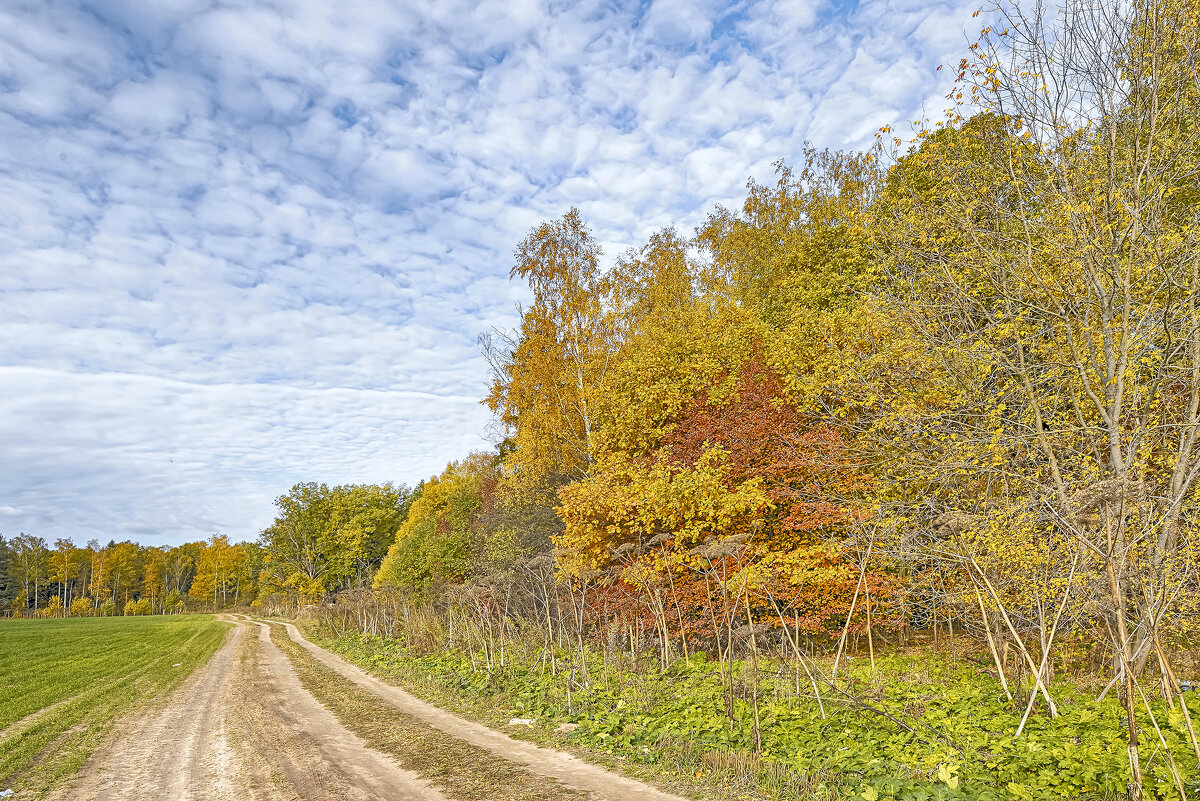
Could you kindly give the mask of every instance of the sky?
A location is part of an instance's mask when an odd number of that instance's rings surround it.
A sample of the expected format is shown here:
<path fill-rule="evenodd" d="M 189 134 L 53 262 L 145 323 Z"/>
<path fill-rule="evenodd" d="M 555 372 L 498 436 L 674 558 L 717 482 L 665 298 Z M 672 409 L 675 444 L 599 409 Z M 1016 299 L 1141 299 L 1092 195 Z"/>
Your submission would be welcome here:
<path fill-rule="evenodd" d="M 863 147 L 882 124 L 897 126 L 943 110 L 949 70 L 965 52 L 977 0 L 850 0 L 559 2 L 146 0 L 6 1 L 0 5 L 0 534 L 173 545 L 223 532 L 235 540 L 252 540 L 274 517 L 273 500 L 298 482 L 414 484 L 468 453 L 488 447 L 487 367 L 475 344 L 480 332 L 515 326 L 523 288 L 508 281 L 513 249 L 531 227 L 577 206 L 612 258 L 667 225 L 689 233 L 717 203 L 739 207 L 749 178 L 770 182 L 775 161 L 796 162 L 807 140 L 820 147 Z"/>

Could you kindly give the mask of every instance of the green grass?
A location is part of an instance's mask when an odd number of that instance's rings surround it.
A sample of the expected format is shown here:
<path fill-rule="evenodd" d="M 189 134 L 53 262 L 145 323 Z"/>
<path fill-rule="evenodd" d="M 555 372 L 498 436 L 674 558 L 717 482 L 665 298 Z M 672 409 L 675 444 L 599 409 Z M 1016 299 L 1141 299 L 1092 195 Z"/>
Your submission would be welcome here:
<path fill-rule="evenodd" d="M 879 657 L 874 675 L 862 659 L 851 663 L 849 689 L 878 713 L 825 690 L 825 719 L 811 698 L 799 697 L 765 675 L 761 687 L 762 754 L 756 753 L 747 682 L 741 677 L 732 726 L 726 714 L 715 666 L 701 658 L 676 662 L 665 676 L 647 664 L 639 673 L 609 674 L 606 688 L 601 664 L 593 665 L 590 689 L 577 685 L 570 706 L 565 695 L 568 673 L 553 674 L 512 652 L 507 668 L 486 673 L 461 650 L 415 655 L 400 641 L 368 636 L 322 637 L 313 631 L 314 640 L 381 677 L 467 715 L 495 725 L 512 716 L 538 719 L 530 738 L 553 741 L 558 723 L 578 724 L 563 744 L 617 760 L 635 772 L 712 784 L 703 797 L 771 799 L 896 799 L 900 801 L 1053 801 L 1060 799 L 1111 801 L 1124 797 L 1128 770 L 1122 709 L 1113 693 L 1097 704 L 1093 694 L 1061 681 L 1052 686 L 1062 715 L 1053 721 L 1041 711 L 1030 719 L 1021 737 L 1014 736 L 1024 708 L 1004 700 L 1000 686 L 969 662 L 935 654 L 907 654 Z M 1200 793 L 1200 771 L 1190 748 L 1181 711 L 1155 701 L 1156 713 L 1191 798 Z M 1148 717 L 1142 715 L 1142 765 L 1147 799 L 1179 799 Z M 1200 720 L 1200 693 L 1186 694 L 1193 719 Z M 877 713 L 891 714 L 901 725 Z"/>
<path fill-rule="evenodd" d="M 78 770 L 111 730 L 119 716 L 153 702 L 175 687 L 211 656 L 225 638 L 229 625 L 206 616 L 56 619 L 0 621 L 0 789 L 11 787 L 39 796 Z"/>

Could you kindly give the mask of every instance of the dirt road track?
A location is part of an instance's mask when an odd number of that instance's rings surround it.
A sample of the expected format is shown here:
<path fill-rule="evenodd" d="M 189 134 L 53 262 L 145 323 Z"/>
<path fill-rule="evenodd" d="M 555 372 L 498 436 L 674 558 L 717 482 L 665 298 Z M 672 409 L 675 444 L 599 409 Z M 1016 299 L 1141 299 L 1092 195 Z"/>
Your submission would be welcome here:
<path fill-rule="evenodd" d="M 401 769 L 392 759 L 369 748 L 304 690 L 283 653 L 271 643 L 265 625 L 236 620 L 234 630 L 212 659 L 189 678 L 164 707 L 120 725 L 119 731 L 96 752 L 68 787 L 50 796 L 57 799 L 138 799 L 142 801 L 232 801 L 236 799 L 333 799 L 415 801 L 442 801 L 443 795 L 414 773 Z"/>
<path fill-rule="evenodd" d="M 50 795 L 57 801 L 85 799 L 156 801 L 211 801 L 305 799 L 337 799 L 347 801 L 452 801 L 416 773 L 402 768 L 392 758 L 371 748 L 347 729 L 303 687 L 286 655 L 271 641 L 268 625 L 247 619 L 221 616 L 236 626 L 208 664 L 196 671 L 163 707 L 123 722 L 66 787 Z M 390 705 L 454 737 L 582 791 L 598 801 L 686 801 L 641 783 L 609 772 L 564 753 L 532 745 L 448 713 L 374 677 L 305 639 L 293 625 L 286 625 L 290 636 L 323 664 Z"/>
<path fill-rule="evenodd" d="M 385 683 L 338 656 L 308 641 L 293 624 L 286 624 L 289 636 L 326 666 L 395 707 L 448 734 L 525 766 L 530 770 L 610 801 L 686 801 L 679 797 L 665 793 L 638 781 L 617 775 L 565 753 L 540 747 L 459 717 L 415 697 L 396 686 Z"/>

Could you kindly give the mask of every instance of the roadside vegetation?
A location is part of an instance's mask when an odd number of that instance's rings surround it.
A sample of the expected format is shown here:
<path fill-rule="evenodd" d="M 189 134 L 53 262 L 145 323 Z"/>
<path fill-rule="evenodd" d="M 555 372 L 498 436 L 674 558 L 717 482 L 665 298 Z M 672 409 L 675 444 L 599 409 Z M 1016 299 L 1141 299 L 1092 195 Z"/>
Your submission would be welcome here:
<path fill-rule="evenodd" d="M 0 790 L 12 788 L 35 797 L 76 772 L 124 715 L 162 699 L 214 653 L 226 636 L 228 625 L 208 617 L 180 616 L 167 618 L 0 621 Z"/>
<path fill-rule="evenodd" d="M 518 736 L 569 750 L 632 774 L 670 784 L 696 798 L 731 799 L 1072 799 L 1114 799 L 1126 796 L 1127 761 L 1124 710 L 1114 693 L 1097 702 L 1095 683 L 1063 677 L 1056 685 L 1057 717 L 1031 716 L 1022 727 L 1023 705 L 1007 701 L 1002 684 L 986 669 L 986 647 L 970 639 L 936 651 L 930 642 L 871 659 L 862 652 L 841 667 L 838 680 L 831 681 L 832 657 L 819 657 L 808 662 L 809 673 L 795 674 L 795 661 L 760 653 L 756 669 L 748 658 L 720 666 L 702 654 L 674 660 L 665 671 L 655 659 L 588 649 L 586 662 L 559 648 L 560 671 L 554 671 L 544 645 L 516 638 L 505 643 L 505 662 L 491 664 L 482 647 L 424 650 L 406 638 L 334 633 L 327 619 L 305 626 L 313 640 L 386 680 L 404 686 L 428 700 Z M 1145 757 L 1146 782 L 1157 797 L 1177 798 L 1173 770 L 1178 769 L 1188 795 L 1200 789 L 1200 778 L 1184 712 L 1200 715 L 1200 698 L 1190 691 L 1173 707 L 1157 701 L 1150 706 L 1162 729 L 1162 745 Z M 727 704 L 725 671 L 732 671 L 735 691 L 732 707 Z M 1142 710 L 1137 723 L 1152 733 L 1151 710 Z M 513 719 L 531 720 L 533 725 L 509 725 Z"/>

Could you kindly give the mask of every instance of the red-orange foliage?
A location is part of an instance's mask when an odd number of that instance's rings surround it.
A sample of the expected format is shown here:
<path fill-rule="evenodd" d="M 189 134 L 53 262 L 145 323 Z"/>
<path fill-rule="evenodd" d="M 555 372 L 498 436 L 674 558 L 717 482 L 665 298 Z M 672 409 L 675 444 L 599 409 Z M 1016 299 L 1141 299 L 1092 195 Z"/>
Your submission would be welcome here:
<path fill-rule="evenodd" d="M 757 352 L 742 366 L 732 398 L 724 402 L 711 402 L 708 391 L 685 406 L 676 425 L 663 443 L 672 462 L 684 468 L 694 467 L 705 450 L 716 447 L 728 452 L 728 480 L 731 486 L 757 477 L 774 509 L 763 530 L 775 547 L 787 547 L 798 539 L 795 535 L 849 523 L 853 518 L 852 496 L 866 487 L 866 479 L 847 459 L 843 438 L 833 426 L 809 422 L 785 397 L 783 383 Z"/>
<path fill-rule="evenodd" d="M 631 592 L 652 594 L 675 637 L 685 628 L 689 637 L 712 642 L 717 629 L 746 619 L 740 596 L 748 599 L 756 622 L 778 625 L 781 612 L 789 624 L 810 632 L 840 633 L 861 573 L 846 545 L 846 535 L 859 513 L 855 501 L 869 485 L 869 478 L 855 466 L 838 428 L 805 415 L 787 397 L 783 382 L 756 350 L 742 365 L 734 382 L 719 375 L 709 389 L 685 404 L 657 452 L 638 459 L 648 467 L 666 462 L 675 481 L 705 467 L 705 456 L 720 450 L 723 481 L 730 494 L 755 484 L 766 502 L 741 514 L 714 517 L 709 510 L 696 508 L 689 519 L 726 521 L 687 539 L 676 537 L 670 520 L 679 518 L 678 509 L 656 511 L 650 507 L 659 495 L 629 491 L 619 503 L 596 508 L 618 510 L 618 518 L 591 521 L 593 527 L 609 532 L 611 547 L 618 547 L 626 520 L 638 520 L 642 532 L 614 567 Z M 870 572 L 865 581 L 875 599 L 887 593 L 888 579 Z M 646 568 L 653 565 L 657 586 L 646 586 Z M 657 526 L 645 527 L 646 517 L 661 519 Z"/>

